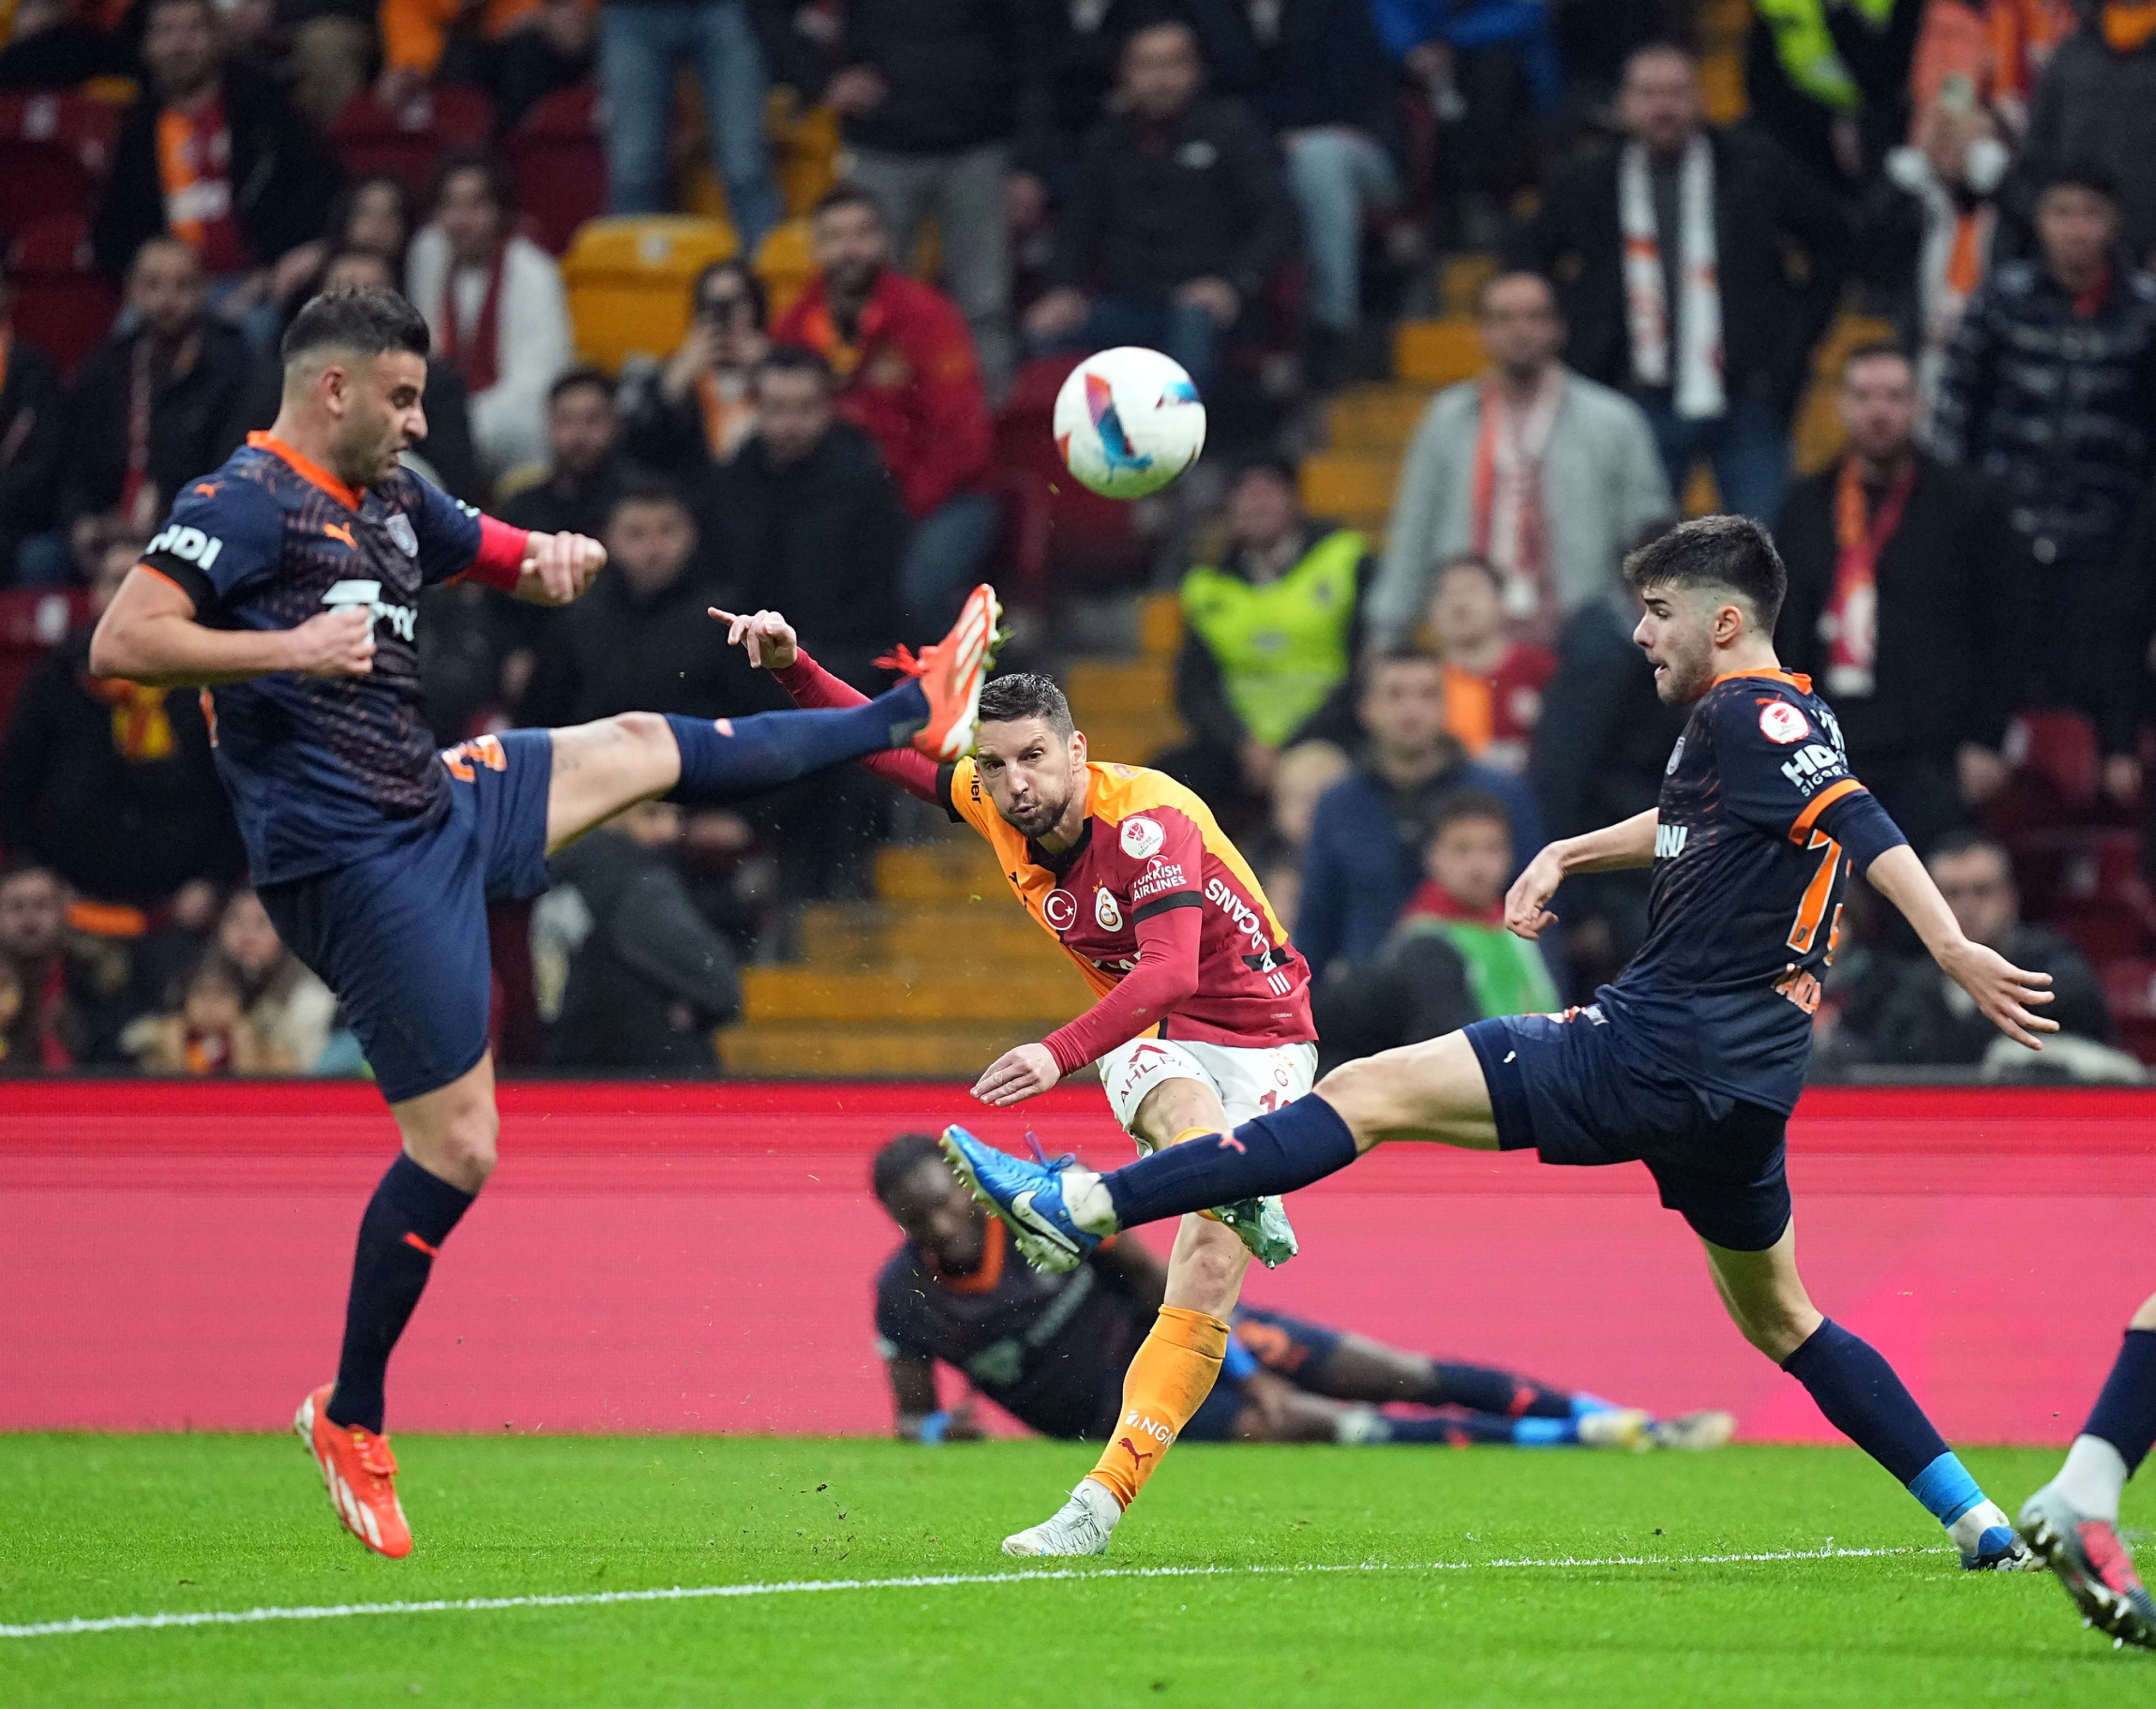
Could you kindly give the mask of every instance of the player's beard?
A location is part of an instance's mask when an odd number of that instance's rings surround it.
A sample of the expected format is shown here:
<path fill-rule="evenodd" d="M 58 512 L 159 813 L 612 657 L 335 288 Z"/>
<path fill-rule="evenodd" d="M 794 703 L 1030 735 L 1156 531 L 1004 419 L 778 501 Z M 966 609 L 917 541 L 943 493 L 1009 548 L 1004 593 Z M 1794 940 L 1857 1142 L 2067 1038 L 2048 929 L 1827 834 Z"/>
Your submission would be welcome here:
<path fill-rule="evenodd" d="M 1067 792 L 1061 798 L 1052 800 L 1045 795 L 1036 796 L 1029 806 L 1022 809 L 1014 806 L 1004 815 L 1006 821 L 1030 839 L 1035 839 L 1055 829 L 1069 806 L 1070 797 Z"/>

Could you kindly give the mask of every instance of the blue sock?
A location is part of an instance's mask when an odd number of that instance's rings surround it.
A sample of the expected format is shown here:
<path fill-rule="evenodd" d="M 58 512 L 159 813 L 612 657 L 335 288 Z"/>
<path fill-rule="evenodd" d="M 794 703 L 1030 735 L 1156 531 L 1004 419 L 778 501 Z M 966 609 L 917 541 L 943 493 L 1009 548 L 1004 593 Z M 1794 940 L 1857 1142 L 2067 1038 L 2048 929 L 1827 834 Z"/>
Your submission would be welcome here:
<path fill-rule="evenodd" d="M 1120 1226 L 1125 1229 L 1244 1199 L 1295 1190 L 1349 1165 L 1358 1154 L 1353 1133 L 1333 1108 L 1315 1095 L 1305 1096 L 1275 1112 L 1260 1116 L 1213 1140 L 1194 1139 L 1160 1150 L 1102 1177 Z"/>
<path fill-rule="evenodd" d="M 855 707 L 767 712 L 740 718 L 714 721 L 666 714 L 680 749 L 681 766 L 680 781 L 666 798 L 692 805 L 715 805 L 762 793 L 839 763 L 901 746 L 928 721 L 927 702 L 918 680 L 911 680 L 884 695 Z"/>
<path fill-rule="evenodd" d="M 1943 1524 L 1948 1524 L 1982 1499 L 1981 1492 L 1885 1359 L 1867 1343 L 1828 1319 L 1781 1366 L 1806 1387 L 1825 1418 L 1902 1482 Z"/>
<path fill-rule="evenodd" d="M 337 1379 L 326 1411 L 332 1424 L 357 1425 L 378 1432 L 383 1427 L 386 1363 L 427 1283 L 434 1257 L 475 1198 L 444 1180 L 401 1153 L 380 1180 L 363 1215 L 356 1250 Z"/>
<path fill-rule="evenodd" d="M 2156 1442 L 2156 1330 L 2131 1329 L 2126 1332 L 2123 1348 L 2082 1432 L 2107 1442 L 2122 1455 L 2130 1477 Z"/>

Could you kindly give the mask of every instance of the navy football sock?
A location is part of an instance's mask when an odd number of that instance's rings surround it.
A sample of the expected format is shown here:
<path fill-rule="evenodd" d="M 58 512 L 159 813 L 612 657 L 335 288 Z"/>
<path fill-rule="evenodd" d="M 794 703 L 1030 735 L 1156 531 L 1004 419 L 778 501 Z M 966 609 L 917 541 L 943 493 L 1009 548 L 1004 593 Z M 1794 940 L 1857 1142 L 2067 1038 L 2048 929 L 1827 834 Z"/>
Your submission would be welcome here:
<path fill-rule="evenodd" d="M 2133 1329 L 2128 1331 L 2119 1355 L 2082 1434 L 2110 1443 L 2123 1460 L 2130 1477 L 2156 1442 L 2156 1330 Z"/>
<path fill-rule="evenodd" d="M 1505 1370 L 1467 1364 L 1432 1362 L 1433 1380 L 1428 1392 L 1403 1396 L 1405 1399 L 1428 1405 L 1451 1405 L 1508 1419 L 1527 1417 L 1568 1419 L 1575 1415 L 1572 1396 Z"/>
<path fill-rule="evenodd" d="M 443 1180 L 401 1153 L 380 1181 L 362 1219 L 354 1263 L 337 1382 L 326 1410 L 332 1424 L 381 1431 L 384 1415 L 384 1378 L 388 1358 L 426 1285 L 434 1255 L 475 1198 Z"/>
<path fill-rule="evenodd" d="M 1127 1228 L 1243 1199 L 1292 1191 L 1349 1165 L 1358 1154 L 1353 1133 L 1334 1109 L 1314 1094 L 1254 1119 L 1214 1139 L 1196 1138 L 1164 1148 L 1102 1177 L 1120 1228 Z"/>
<path fill-rule="evenodd" d="M 848 708 L 776 711 L 716 721 L 666 714 L 680 752 L 681 779 L 666 798 L 696 806 L 733 801 L 773 788 L 837 764 L 901 746 L 929 721 L 927 697 L 918 680 L 910 680 L 884 695 Z"/>
<path fill-rule="evenodd" d="M 1895 1476 L 1943 1524 L 1948 1526 L 1984 1500 L 1982 1492 L 1882 1356 L 1865 1342 L 1828 1319 L 1781 1366 L 1805 1386 L 1827 1419 Z"/>

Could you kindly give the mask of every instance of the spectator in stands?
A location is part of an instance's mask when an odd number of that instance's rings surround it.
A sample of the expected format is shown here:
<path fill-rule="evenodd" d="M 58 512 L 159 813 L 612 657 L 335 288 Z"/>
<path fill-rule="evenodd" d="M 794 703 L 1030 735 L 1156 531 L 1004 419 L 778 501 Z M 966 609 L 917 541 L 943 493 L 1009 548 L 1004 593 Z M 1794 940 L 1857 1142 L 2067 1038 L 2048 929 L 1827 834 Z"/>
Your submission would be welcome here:
<path fill-rule="evenodd" d="M 1426 625 L 1444 669 L 1445 727 L 1473 758 L 1516 776 L 1525 772 L 1531 742 L 1543 709 L 1543 687 L 1556 667 L 1556 656 L 1548 649 L 1518 638 L 1504 610 L 1505 577 L 1486 557 L 1465 552 L 1441 564 L 1434 580 Z"/>
<path fill-rule="evenodd" d="M 59 1072 L 102 1060 L 114 1017 L 110 1010 L 126 983 L 124 966 L 116 979 L 108 966 L 75 953 L 67 926 L 67 896 L 59 876 L 50 869 L 18 855 L 0 874 L 0 959 L 4 959 L 21 993 L 21 1008 L 8 1031 L 8 1057 L 30 1072 Z"/>
<path fill-rule="evenodd" d="M 1907 130 L 1910 74 L 1917 33 L 1929 0 L 1777 0 L 1754 12 L 1747 52 L 1746 83 L 1750 117 L 1821 180 L 1856 191 Z"/>
<path fill-rule="evenodd" d="M 1281 145 L 1299 216 L 1309 272 L 1309 374 L 1313 384 L 1328 389 L 1351 375 L 1361 314 L 1361 259 L 1364 221 L 1396 206 L 1403 192 L 1400 175 L 1385 142 L 1396 98 L 1396 78 L 1377 37 L 1368 0 L 1276 0 L 1245 8 L 1253 40 L 1250 99 Z"/>
<path fill-rule="evenodd" d="M 377 6 L 368 0 L 254 0 L 289 39 L 290 53 L 285 69 L 292 106 L 319 131 L 326 133 L 346 104 L 365 88 L 376 57 Z"/>
<path fill-rule="evenodd" d="M 611 381 L 596 368 L 578 367 L 559 375 L 547 390 L 546 426 L 547 459 L 544 476 L 501 502 L 499 515 L 516 527 L 549 532 L 571 531 L 595 538 L 603 535 L 629 469 L 623 453 L 624 431 Z"/>
<path fill-rule="evenodd" d="M 557 855 L 550 864 L 554 888 L 547 904 L 557 920 L 567 892 L 579 901 L 573 942 L 562 942 L 567 962 L 560 1012 L 550 1034 L 549 1060 L 557 1066 L 590 1071 L 635 1070 L 668 1076 L 712 1075 L 719 1070 L 712 1031 L 739 1014 L 742 996 L 732 947 L 699 913 L 669 854 L 683 839 L 684 815 L 670 802 L 649 801 L 631 807 Z"/>
<path fill-rule="evenodd" d="M 1478 330 L 1495 366 L 1486 376 L 1441 390 L 1424 413 L 1403 463 L 1382 571 L 1371 594 L 1370 627 L 1379 637 L 1403 639 L 1425 613 L 1431 571 L 1440 562 L 1469 552 L 1487 558 L 1505 577 L 1507 616 L 1536 638 L 1553 638 L 1567 613 L 1617 585 L 1623 551 L 1644 526 L 1671 509 L 1671 491 L 1652 431 L 1636 403 L 1567 367 L 1558 357 L 1565 336 L 1553 287 L 1535 273 L 1508 272 L 1492 278 L 1482 290 Z"/>
<path fill-rule="evenodd" d="M 1910 359 L 1892 346 L 1865 345 L 1844 363 L 1837 405 L 1848 448 L 1830 465 L 1794 487 L 1774 529 L 1789 580 L 1775 642 L 1784 666 L 1810 675 L 1839 719 L 1851 766 L 1921 851 L 1990 799 L 2008 780 L 1999 747 L 2024 684 L 2021 659 L 2035 619 L 2027 547 L 2005 524 L 1979 480 L 1923 454 L 1914 441 L 1917 387 Z"/>
<path fill-rule="evenodd" d="M 1517 252 L 1524 263 L 1561 281 L 1571 365 L 1591 378 L 1630 393 L 1645 411 L 1661 448 L 1671 490 L 1681 494 L 1696 458 L 1710 461 L 1723 509 L 1767 520 L 1777 513 L 1789 480 L 1789 426 L 1815 345 L 1833 313 L 1846 263 L 1850 234 L 1839 203 L 1813 174 L 1761 133 L 1706 126 L 1696 61 L 1683 49 L 1664 44 L 1640 49 L 1628 60 L 1618 105 L 1625 138 L 1618 147 L 1579 162 L 1558 175 Z M 1803 253 L 1803 284 L 1794 283 L 1786 252 Z"/>
<path fill-rule="evenodd" d="M 433 339 L 433 362 L 455 367 L 469 394 L 473 441 L 482 470 L 491 479 L 542 459 L 547 388 L 572 361 L 573 344 L 561 275 L 554 260 L 538 245 L 515 233 L 507 184 L 499 168 L 488 157 L 460 151 L 449 156 L 437 170 L 432 222 L 413 236 L 407 268 L 407 295 L 428 320 Z"/>
<path fill-rule="evenodd" d="M 751 254 L 783 215 L 766 135 L 767 59 L 756 27 L 754 0 L 607 0 L 602 9 L 598 57 L 599 81 L 606 117 L 610 211 L 618 215 L 658 213 L 667 209 L 666 184 L 677 61 L 690 61 L 701 88 L 712 168 L 726 192 L 728 213 L 744 254 Z"/>
<path fill-rule="evenodd" d="M 212 305 L 225 318 L 244 321 L 259 346 L 274 336 L 277 306 L 320 264 L 321 251 L 311 249 L 336 186 L 336 167 L 320 136 L 295 113 L 275 84 L 223 57 L 211 0 L 147 0 L 141 49 L 148 83 L 123 118 L 109 180 L 94 223 L 93 239 L 99 267 L 116 280 L 127 273 L 144 242 L 163 234 L 179 239 L 198 256 Z"/>
<path fill-rule="evenodd" d="M 732 663 L 739 652 L 726 647 L 726 630 L 705 615 L 711 594 L 709 574 L 697 558 L 698 530 L 690 506 L 676 489 L 652 477 L 624 481 L 603 536 L 609 562 L 586 595 L 549 627 L 519 714 L 526 725 L 552 727 L 582 723 L 634 708 L 714 718 L 747 711 L 755 697 L 746 668 Z"/>
<path fill-rule="evenodd" d="M 371 175 L 346 185 L 333 204 L 325 229 L 324 242 L 336 254 L 364 250 L 381 256 L 392 269 L 393 280 L 402 278 L 414 223 L 409 193 L 403 180 L 390 173 Z"/>
<path fill-rule="evenodd" d="M 754 382 L 757 428 L 721 474 L 711 511 L 716 560 L 736 610 L 782 609 L 824 668 L 866 690 L 881 685 L 870 661 L 887 651 L 898 620 L 898 567 L 907 521 L 897 490 L 867 434 L 835 416 L 830 372 L 819 355 L 798 346 L 778 345 L 758 364 Z"/>
<path fill-rule="evenodd" d="M 1269 822 L 1255 839 L 1244 845 L 1283 926 L 1293 936 L 1299 911 L 1303 865 L 1320 798 L 1353 768 L 1347 752 L 1331 742 L 1313 739 L 1283 751 L 1274 767 Z"/>
<path fill-rule="evenodd" d="M 1388 49 L 1423 90 L 1430 110 L 1444 128 L 1443 150 L 1450 241 L 1466 249 L 1496 248 L 1503 229 L 1502 200 L 1532 182 L 1539 150 L 1538 115 L 1556 109 L 1562 92 L 1560 68 L 1544 0 L 1372 0 L 1372 8 Z"/>
<path fill-rule="evenodd" d="M 1399 649 L 1378 651 L 1364 661 L 1358 711 L 1368 742 L 1356 771 L 1327 791 L 1319 802 L 1304 866 L 1297 942 L 1317 976 L 1324 977 L 1337 960 L 1359 967 L 1375 952 L 1415 887 L 1436 812 L 1447 793 L 1468 784 L 1486 791 L 1507 804 L 1514 850 L 1522 863 L 1544 843 L 1540 813 L 1519 780 L 1469 760 L 1460 744 L 1443 731 L 1443 668 L 1428 654 Z"/>
<path fill-rule="evenodd" d="M 511 126 L 542 97 L 584 79 L 591 67 L 598 16 L 597 0 L 485 0 L 477 6 L 461 0 L 381 0 L 378 14 L 383 69 L 376 92 L 384 105 L 398 108 L 431 82 L 473 85 L 489 93 L 502 126 Z"/>
<path fill-rule="evenodd" d="M 1276 148 L 1252 112 L 1238 100 L 1205 99 L 1198 36 L 1189 25 L 1170 18 L 1137 28 L 1122 52 L 1120 84 L 1108 117 L 1093 131 L 1059 227 L 1050 275 L 1055 285 L 1028 310 L 1025 329 L 1041 347 L 1093 349 L 1127 343 L 1155 346 L 1183 364 L 1203 394 L 1210 389 L 1224 341 L 1295 246 L 1294 204 L 1283 182 Z"/>
<path fill-rule="evenodd" d="M 160 906 L 191 880 L 228 883 L 242 871 L 243 859 L 228 798 L 216 776 L 208 734 L 196 690 L 147 688 L 123 680 L 93 677 L 88 669 L 89 640 L 95 619 L 141 554 L 140 536 L 113 544 L 102 556 L 91 585 L 92 616 L 36 664 L 23 684 L 0 741 L 0 834 L 10 852 L 35 858 L 88 899 L 148 909 Z"/>
<path fill-rule="evenodd" d="M 1014 365 L 1010 322 L 1011 260 L 1006 183 L 1023 85 L 1032 74 L 1027 37 L 1030 0 L 849 0 L 835 10 L 839 35 L 824 49 L 839 68 L 824 88 L 823 100 L 839 115 L 853 181 L 876 198 L 888 223 L 896 256 L 909 262 L 924 218 L 934 218 L 941 282 L 966 317 L 989 394 L 998 398 L 1007 390 Z"/>
<path fill-rule="evenodd" d="M 215 955 L 234 978 L 246 1022 L 277 1072 L 315 1072 L 336 1020 L 337 1003 L 329 988 L 284 944 L 264 906 L 253 889 L 243 887 L 230 896 L 219 917 L 215 938 Z"/>
<path fill-rule="evenodd" d="M 67 437 L 64 391 L 59 370 L 48 353 L 21 333 L 13 321 L 15 292 L 4 254 L 0 253 L 0 584 L 49 585 L 66 579 L 68 558 L 64 544 L 49 533 L 54 523 L 54 500 Z"/>
<path fill-rule="evenodd" d="M 1928 418 L 1966 304 L 2002 246 L 1998 194 L 2011 161 L 1993 119 L 1957 87 L 1920 115 L 1916 142 L 1892 150 L 1867 198 L 1862 224 L 1861 272 L 1906 347 L 1915 352 L 1921 414 Z"/>
<path fill-rule="evenodd" d="M 146 1073 L 196 1077 L 254 1076 L 293 1072 L 297 1065 L 264 1040 L 249 1017 L 239 974 L 222 956 L 209 952 L 198 957 L 179 983 L 167 1012 L 144 1014 L 130 1022 L 122 1031 L 120 1045 Z"/>
<path fill-rule="evenodd" d="M 2016 966 L 2051 975 L 2052 1001 L 2044 1010 L 2065 1036 L 2046 1040 L 2046 1056 L 2063 1056 L 2071 1072 L 2075 1039 L 2110 1044 L 2116 1035 L 2101 985 L 2090 963 L 2073 946 L 2053 931 L 2022 922 L 2011 860 L 2005 848 L 1975 832 L 1960 831 L 1939 841 L 1926 864 L 1964 934 L 2010 958 Z M 1838 1008 L 1830 1024 L 1833 1056 L 1839 1061 L 1906 1065 L 1975 1065 L 1985 1061 L 1996 1033 L 1925 957 L 1881 960 Z"/>
<path fill-rule="evenodd" d="M 1927 109 L 1954 83 L 1996 121 L 2008 141 L 2018 143 L 2027 133 L 2030 103 L 2041 73 L 2058 44 L 2081 25 L 2079 0 L 1934 0 L 1923 11 L 1911 72 L 1911 98 L 1919 113 Z"/>
<path fill-rule="evenodd" d="M 1204 560 L 1188 572 L 1180 588 L 1185 630 L 1176 667 L 1175 701 L 1189 739 L 1152 763 L 1198 792 L 1235 833 L 1261 818 L 1281 752 L 1303 742 L 1323 738 L 1345 746 L 1355 738 L 1351 674 L 1361 644 L 1360 596 L 1374 568 L 1362 534 L 1306 516 L 1300 503 L 1293 467 L 1269 459 L 1245 465 L 1229 489 L 1221 523 Z"/>
<path fill-rule="evenodd" d="M 2118 190 L 2102 167 L 2055 168 L 2039 196 L 2035 220 L 2041 254 L 1997 268 L 1969 302 L 1951 353 L 1933 420 L 1932 448 L 1943 462 L 1964 466 L 1989 480 L 2010 523 L 2033 554 L 2042 625 L 2025 641 L 2043 695 L 2105 722 L 2116 720 L 2112 705 L 2125 692 L 2107 643 L 2123 596 L 2120 557 L 2136 504 L 2148 485 L 2156 451 L 2156 285 L 2118 250 Z"/>
<path fill-rule="evenodd" d="M 2036 84 L 2024 151 L 2027 172 L 2039 185 L 2053 182 L 2060 170 L 2069 166 L 2097 166 L 2108 173 L 2118 208 L 2121 239 L 2127 255 L 2144 262 L 2156 246 L 2156 13 L 2135 0 L 2081 0 L 2082 25 L 2056 44 Z"/>
<path fill-rule="evenodd" d="M 247 344 L 234 330 L 204 313 L 205 282 L 196 252 L 177 237 L 154 237 L 141 245 L 129 268 L 122 316 L 116 332 L 84 361 L 69 405 L 69 449 L 61 476 L 59 513 L 72 531 L 75 561 L 87 573 L 107 532 L 148 536 L 185 483 L 218 467 L 243 437 L 252 365 Z"/>
<path fill-rule="evenodd" d="M 71 89 L 95 78 L 132 78 L 139 69 L 124 25 L 131 6 L 122 0 L 18 0 L 4 47 L 0 49 L 0 90 L 30 91 Z"/>
<path fill-rule="evenodd" d="M 690 326 L 681 344 L 654 382 L 640 387 L 627 403 L 629 447 L 639 462 L 691 486 L 701 486 L 717 466 L 731 460 L 755 428 L 756 414 L 752 394 L 754 370 L 771 346 L 764 331 L 767 303 L 762 285 L 751 268 L 738 259 L 712 263 L 700 274 L 693 286 Z"/>
<path fill-rule="evenodd" d="M 935 629 L 975 582 L 993 539 L 998 511 L 988 490 L 992 426 L 978 363 L 963 317 L 948 297 L 892 266 L 890 233 L 875 198 L 856 187 L 841 186 L 825 195 L 814 215 L 813 234 L 819 272 L 771 331 L 775 342 L 803 346 L 823 357 L 839 379 L 838 413 L 870 436 L 896 483 L 914 526 L 900 566 L 901 593 L 908 624 L 927 633 Z"/>

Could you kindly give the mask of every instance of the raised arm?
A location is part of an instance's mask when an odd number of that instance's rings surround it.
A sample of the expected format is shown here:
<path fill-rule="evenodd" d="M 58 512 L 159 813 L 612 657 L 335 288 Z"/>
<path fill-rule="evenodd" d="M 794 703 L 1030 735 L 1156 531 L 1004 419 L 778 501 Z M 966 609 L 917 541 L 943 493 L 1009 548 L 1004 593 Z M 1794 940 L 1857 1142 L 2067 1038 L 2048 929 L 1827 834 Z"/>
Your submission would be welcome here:
<path fill-rule="evenodd" d="M 92 634 L 90 659 L 91 672 L 100 677 L 122 677 L 151 687 L 208 686 L 283 672 L 322 677 L 365 675 L 372 669 L 374 618 L 366 608 L 346 607 L 320 613 L 290 630 L 218 629 L 197 622 L 195 601 L 174 582 L 155 569 L 140 565 L 131 572 Z"/>
<path fill-rule="evenodd" d="M 1558 918 L 1546 906 L 1565 876 L 1573 873 L 1604 872 L 1647 866 L 1652 863 L 1658 815 L 1651 808 L 1609 827 L 1548 844 L 1533 859 L 1514 883 L 1507 896 L 1505 925 L 1517 935 L 1533 940 Z"/>
<path fill-rule="evenodd" d="M 1905 842 L 1887 849 L 1871 861 L 1863 875 L 1902 913 L 1940 967 L 1969 994 L 1981 1012 L 2004 1034 L 2034 1050 L 2043 1048 L 2036 1034 L 2059 1031 L 2059 1022 L 2032 1013 L 2032 1008 L 2053 1002 L 2051 974 L 2020 969 L 1988 946 L 1967 937 L 1922 861 Z"/>

